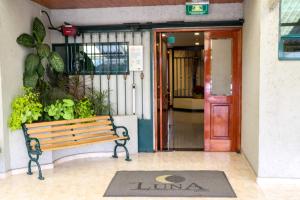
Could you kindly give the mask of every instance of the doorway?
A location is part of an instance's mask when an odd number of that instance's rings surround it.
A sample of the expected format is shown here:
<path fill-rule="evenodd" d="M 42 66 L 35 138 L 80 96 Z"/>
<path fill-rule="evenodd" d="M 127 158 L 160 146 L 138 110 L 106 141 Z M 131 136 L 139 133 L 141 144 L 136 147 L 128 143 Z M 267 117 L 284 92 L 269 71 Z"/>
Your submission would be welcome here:
<path fill-rule="evenodd" d="M 240 152 L 240 146 L 241 102 L 241 28 L 225 28 L 223 29 L 163 29 L 154 31 L 155 69 L 155 75 L 154 79 L 155 87 L 155 106 L 156 150 L 160 151 L 165 150 L 196 150 L 232 152 Z"/>

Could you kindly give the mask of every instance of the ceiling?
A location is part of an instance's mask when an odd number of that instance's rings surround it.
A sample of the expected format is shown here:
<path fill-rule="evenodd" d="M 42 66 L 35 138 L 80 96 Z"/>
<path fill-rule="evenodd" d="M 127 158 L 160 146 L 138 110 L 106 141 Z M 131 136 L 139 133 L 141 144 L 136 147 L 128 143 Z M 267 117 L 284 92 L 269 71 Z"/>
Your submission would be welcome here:
<path fill-rule="evenodd" d="M 175 37 L 175 43 L 171 45 L 174 47 L 191 47 L 195 46 L 196 41 L 200 45 L 204 45 L 204 33 L 202 32 L 199 33 L 199 35 L 195 35 L 194 32 L 177 32 L 175 33 L 168 33 L 167 35 L 168 37 L 172 36 Z"/>
<path fill-rule="evenodd" d="M 38 3 L 50 9 L 66 9 L 87 8 L 94 8 L 113 7 L 117 7 L 138 6 L 143 6 L 164 5 L 180 5 L 185 4 L 186 0 L 31 0 Z M 210 3 L 239 3 L 243 1 L 244 0 L 210 0 Z"/>

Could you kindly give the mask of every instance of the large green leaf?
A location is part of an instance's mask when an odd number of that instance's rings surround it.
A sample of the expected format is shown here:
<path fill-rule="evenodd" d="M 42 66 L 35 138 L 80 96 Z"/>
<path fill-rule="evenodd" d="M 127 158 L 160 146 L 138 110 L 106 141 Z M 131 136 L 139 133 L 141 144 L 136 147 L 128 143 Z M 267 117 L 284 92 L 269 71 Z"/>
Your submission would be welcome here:
<path fill-rule="evenodd" d="M 33 24 L 32 33 L 37 42 L 40 44 L 43 42 L 46 35 L 46 31 L 44 26 L 40 19 L 36 17 L 33 22 Z"/>
<path fill-rule="evenodd" d="M 57 72 L 58 72 L 62 73 L 64 70 L 64 62 L 60 55 L 56 52 L 51 52 L 49 59 L 49 62 L 52 68 Z"/>
<path fill-rule="evenodd" d="M 39 78 L 37 73 L 35 73 L 31 75 L 24 73 L 23 78 L 23 83 L 24 87 L 28 87 L 35 88 L 37 84 Z"/>
<path fill-rule="evenodd" d="M 40 44 L 42 45 L 38 45 L 37 48 L 38 55 L 42 58 L 49 57 L 50 53 L 50 46 L 47 44 Z"/>
<path fill-rule="evenodd" d="M 40 62 L 40 59 L 38 55 L 31 53 L 33 54 L 29 54 L 26 58 L 25 63 L 25 70 L 26 74 L 31 75 L 33 75 L 36 71 Z"/>
<path fill-rule="evenodd" d="M 41 63 L 40 63 L 37 68 L 37 73 L 39 77 L 43 77 L 45 73 L 45 69 Z"/>
<path fill-rule="evenodd" d="M 24 33 L 22 34 L 18 37 L 16 41 L 17 41 L 18 44 L 23 46 L 26 47 L 31 48 L 35 47 L 35 41 L 34 39 L 31 35 Z"/>

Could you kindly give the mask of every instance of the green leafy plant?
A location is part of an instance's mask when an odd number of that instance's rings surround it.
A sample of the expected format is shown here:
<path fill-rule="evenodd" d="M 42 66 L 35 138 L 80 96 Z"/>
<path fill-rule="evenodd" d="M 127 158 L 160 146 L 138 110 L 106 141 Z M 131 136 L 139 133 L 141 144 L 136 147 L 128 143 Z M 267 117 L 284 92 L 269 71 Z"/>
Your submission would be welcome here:
<path fill-rule="evenodd" d="M 71 99 L 65 99 L 61 100 L 57 100 L 55 103 L 45 107 L 44 110 L 46 113 L 46 119 L 49 120 L 59 120 L 63 119 L 67 120 L 74 119 L 74 111 L 75 104 L 73 100 Z"/>
<path fill-rule="evenodd" d="M 105 115 L 109 114 L 109 110 L 111 107 L 108 102 L 107 99 L 108 95 L 108 91 L 104 91 L 98 92 L 100 91 L 94 91 L 92 92 L 90 91 L 87 97 L 90 101 L 91 102 L 94 109 L 94 113 L 97 115 Z"/>
<path fill-rule="evenodd" d="M 31 123 L 35 121 L 38 121 L 41 116 L 43 111 L 42 107 L 43 107 L 41 103 L 39 101 L 39 93 L 34 92 L 31 88 L 24 88 L 24 95 L 15 98 L 12 103 L 11 108 L 12 106 L 12 111 L 11 115 L 9 119 L 9 126 L 12 130 L 16 130 L 20 129 L 22 124 L 25 123 Z"/>
<path fill-rule="evenodd" d="M 35 18 L 33 22 L 32 31 L 32 35 L 25 33 L 21 34 L 16 40 L 18 44 L 27 48 L 34 48 L 36 53 L 31 53 L 26 57 L 25 64 L 25 68 L 23 76 L 23 84 L 25 87 L 38 88 L 45 82 L 45 70 L 48 66 L 57 72 L 64 72 L 64 64 L 63 60 L 59 54 L 51 51 L 50 46 L 47 44 L 43 43 L 46 36 L 46 32 L 45 28 L 43 24 L 39 18 Z"/>
<path fill-rule="evenodd" d="M 90 117 L 94 115 L 94 112 L 92 102 L 87 98 L 85 98 L 81 100 L 77 103 L 76 104 L 75 110 L 76 118 L 86 118 Z"/>

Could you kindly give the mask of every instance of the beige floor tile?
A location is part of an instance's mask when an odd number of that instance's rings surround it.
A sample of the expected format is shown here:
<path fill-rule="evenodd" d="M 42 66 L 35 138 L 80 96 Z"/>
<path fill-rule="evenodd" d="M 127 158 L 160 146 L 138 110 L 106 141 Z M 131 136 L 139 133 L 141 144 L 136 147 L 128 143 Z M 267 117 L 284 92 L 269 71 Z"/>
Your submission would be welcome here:
<path fill-rule="evenodd" d="M 287 200 L 294 200 L 293 191 L 300 189 L 296 187 L 287 187 L 274 193 L 274 188 L 260 188 L 255 181 L 255 176 L 248 164 L 242 155 L 234 153 L 215 153 L 193 152 L 168 152 L 166 153 L 143 153 L 133 156 L 133 162 L 125 162 L 122 157 L 116 160 L 109 158 L 93 158 L 76 160 L 56 165 L 54 169 L 44 170 L 44 176 L 47 178 L 43 181 L 39 181 L 36 176 L 36 172 L 32 177 L 25 174 L 10 176 L 4 179 L 0 180 L 0 200 L 85 200 L 98 200 L 102 199 L 113 200 L 127 200 L 131 199 L 152 200 L 169 199 L 176 200 L 195 199 L 207 200 L 210 198 L 131 198 L 106 198 L 102 197 L 115 172 L 119 170 L 224 170 L 238 197 L 237 200 L 266 200 L 265 195 L 272 200 L 282 199 Z M 219 198 L 213 198 L 213 200 L 219 200 Z"/>

